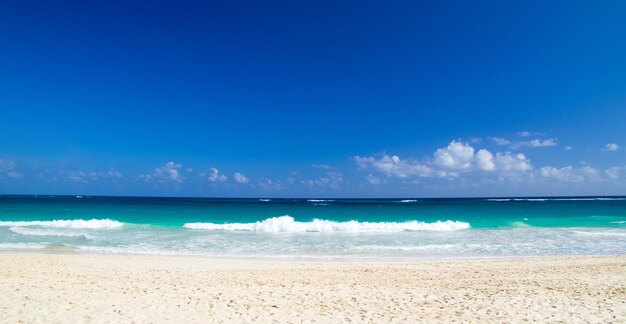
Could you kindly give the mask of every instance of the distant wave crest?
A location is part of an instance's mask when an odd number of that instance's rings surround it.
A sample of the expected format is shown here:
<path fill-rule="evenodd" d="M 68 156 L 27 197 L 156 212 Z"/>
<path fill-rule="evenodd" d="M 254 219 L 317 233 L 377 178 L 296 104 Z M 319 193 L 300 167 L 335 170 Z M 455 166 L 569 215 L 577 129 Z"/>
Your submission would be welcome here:
<path fill-rule="evenodd" d="M 40 227 L 63 228 L 76 228 L 89 229 L 112 228 L 119 228 L 123 226 L 123 223 L 115 220 L 107 219 L 93 219 L 89 220 L 77 219 L 75 220 L 63 220 L 41 221 L 0 221 L 0 227 L 13 227 L 36 226 Z"/>
<path fill-rule="evenodd" d="M 372 232 L 391 232 L 414 231 L 451 231 L 469 229 L 470 223 L 449 220 L 430 223 L 416 221 L 398 222 L 360 222 L 356 221 L 338 222 L 326 220 L 315 219 L 309 222 L 296 222 L 292 216 L 280 216 L 253 223 L 232 223 L 226 224 L 204 223 L 186 223 L 183 228 L 191 229 L 210 230 L 233 231 L 246 231 L 276 233 L 281 232 L 292 233 L 315 232 L 342 232 L 349 233 Z"/>
<path fill-rule="evenodd" d="M 626 198 L 618 197 L 619 198 L 595 197 L 590 198 L 495 198 L 485 199 L 488 201 L 502 202 L 511 201 L 524 201 L 533 202 L 554 201 L 619 201 L 626 200 Z"/>

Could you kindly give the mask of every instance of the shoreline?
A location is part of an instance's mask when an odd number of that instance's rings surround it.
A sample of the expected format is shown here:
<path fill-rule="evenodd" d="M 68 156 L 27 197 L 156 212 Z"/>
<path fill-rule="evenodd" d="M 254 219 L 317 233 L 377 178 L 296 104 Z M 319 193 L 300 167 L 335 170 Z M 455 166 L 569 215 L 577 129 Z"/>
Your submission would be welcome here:
<path fill-rule="evenodd" d="M 0 249 L 0 256 L 5 255 L 57 255 L 107 257 L 106 256 L 135 257 L 173 258 L 194 259 L 216 261 L 235 261 L 239 260 L 244 261 L 260 261 L 328 263 L 340 262 L 369 263 L 373 264 L 380 263 L 417 263 L 469 261 L 518 261 L 528 260 L 584 258 L 622 257 L 626 258 L 626 254 L 590 254 L 542 255 L 515 255 L 507 256 L 437 257 L 394 257 L 364 256 L 360 257 L 340 256 L 321 257 L 315 256 L 271 255 L 266 256 L 262 255 L 257 256 L 251 255 L 231 255 L 227 256 L 195 254 L 166 254 L 101 252 L 95 251 L 82 251 L 63 248 L 52 248 L 48 249 Z"/>
<path fill-rule="evenodd" d="M 10 322 L 129 322 L 133 321 L 150 322 L 183 321 L 191 322 L 256 321 L 302 322 L 389 321 L 409 322 L 420 321 L 520 321 L 524 320 L 555 321 L 618 322 L 626 316 L 626 256 L 577 256 L 501 259 L 410 261 L 365 260 L 304 260 L 217 258 L 141 255 L 86 254 L 78 253 L 40 253 L 0 252 L 0 295 L 5 296 L 0 303 L 0 317 Z"/>

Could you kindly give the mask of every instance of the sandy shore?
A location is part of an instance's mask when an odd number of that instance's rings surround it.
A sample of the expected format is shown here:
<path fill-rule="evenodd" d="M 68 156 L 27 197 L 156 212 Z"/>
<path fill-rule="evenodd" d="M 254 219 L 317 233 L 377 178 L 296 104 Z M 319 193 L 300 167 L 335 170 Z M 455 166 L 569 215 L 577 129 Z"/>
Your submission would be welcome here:
<path fill-rule="evenodd" d="M 626 256 L 474 261 L 406 262 L 345 262 L 246 260 L 230 260 L 172 257 L 32 254 L 20 254 L 0 254 L 0 322 L 208 322 L 336 322 L 353 321 L 398 322 L 433 321 L 508 322 L 515 321 L 568 322 L 626 322 Z"/>

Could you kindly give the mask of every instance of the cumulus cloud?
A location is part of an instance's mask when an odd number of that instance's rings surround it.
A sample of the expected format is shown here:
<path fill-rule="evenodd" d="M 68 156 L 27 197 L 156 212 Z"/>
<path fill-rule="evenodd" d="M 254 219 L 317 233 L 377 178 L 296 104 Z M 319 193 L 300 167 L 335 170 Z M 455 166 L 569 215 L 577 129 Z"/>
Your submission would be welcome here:
<path fill-rule="evenodd" d="M 532 169 L 531 161 L 527 159 L 525 155 L 521 153 L 515 154 L 508 152 L 504 153 L 496 153 L 494 160 L 494 162 L 498 170 L 509 171 L 517 171 L 522 172 L 527 171 Z"/>
<path fill-rule="evenodd" d="M 331 168 L 330 165 L 324 164 L 313 164 L 312 167 L 315 168 L 326 170 L 329 170 Z"/>
<path fill-rule="evenodd" d="M 531 135 L 532 134 L 528 131 L 520 131 L 522 132 L 518 132 L 518 136 L 523 137 L 527 137 Z"/>
<path fill-rule="evenodd" d="M 202 176 L 206 176 L 208 181 L 213 182 L 223 182 L 227 180 L 227 177 L 223 174 L 221 174 L 219 170 L 213 167 L 212 167 L 207 171 L 209 172 L 203 172 L 198 175 Z"/>
<path fill-rule="evenodd" d="M 614 143 L 610 143 L 606 145 L 605 150 L 608 151 L 618 151 L 619 149 L 619 145 Z"/>
<path fill-rule="evenodd" d="M 548 178 L 563 182 L 569 182 L 571 183 L 582 182 L 586 180 L 593 180 L 599 178 L 599 171 L 592 167 L 588 166 L 584 166 L 580 168 L 575 168 L 571 166 L 567 166 L 559 168 L 554 167 L 550 166 L 546 166 L 539 169 L 539 175 L 545 178 Z"/>
<path fill-rule="evenodd" d="M 0 159 L 0 176 L 4 175 L 10 178 L 16 179 L 24 177 L 22 176 L 24 175 L 20 173 L 15 170 L 16 166 L 16 164 L 14 161 L 5 159 Z"/>
<path fill-rule="evenodd" d="M 185 181 L 185 177 L 179 172 L 183 165 L 179 163 L 171 162 L 167 162 L 166 164 L 160 167 L 155 168 L 151 174 L 143 174 L 138 177 L 149 182 L 153 181 L 160 182 L 172 182 L 181 183 Z"/>
<path fill-rule="evenodd" d="M 474 155 L 474 148 L 469 145 L 470 144 L 453 141 L 447 146 L 448 147 L 437 149 L 434 155 L 434 164 L 444 168 L 455 170 L 467 170 L 471 168 Z"/>
<path fill-rule="evenodd" d="M 236 171 L 233 175 L 233 177 L 237 183 L 244 184 L 249 182 L 249 180 L 244 174 L 237 172 Z"/>
<path fill-rule="evenodd" d="M 481 149 L 476 154 L 475 159 L 478 166 L 481 170 L 489 171 L 493 171 L 497 168 L 496 167 L 493 154 L 487 150 Z"/>
<path fill-rule="evenodd" d="M 478 171 L 489 172 L 499 171 L 508 173 L 515 172 L 524 172 L 532 169 L 532 165 L 529 159 L 522 153 L 515 154 L 508 152 L 494 154 L 484 148 L 477 151 L 467 143 L 452 141 L 448 146 L 435 150 L 432 160 L 426 160 L 422 162 L 414 160 L 403 160 L 397 156 L 384 155 L 378 158 L 373 156 L 367 157 L 356 156 L 354 159 L 360 169 L 367 169 L 371 168 L 386 175 L 399 178 L 418 177 L 433 177 L 454 178 L 465 172 L 474 172 Z"/>

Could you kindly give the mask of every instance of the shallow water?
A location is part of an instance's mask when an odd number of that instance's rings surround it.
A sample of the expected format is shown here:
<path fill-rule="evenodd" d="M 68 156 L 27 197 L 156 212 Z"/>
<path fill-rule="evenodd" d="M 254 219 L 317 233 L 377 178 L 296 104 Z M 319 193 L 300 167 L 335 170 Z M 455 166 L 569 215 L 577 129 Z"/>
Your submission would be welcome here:
<path fill-rule="evenodd" d="M 626 253 L 626 197 L 598 197 L 435 199 L 404 198 L 400 199 L 225 199 L 53 196 L 0 196 L 0 249 L 66 249 L 91 252 L 242 257 L 329 258 L 384 258 L 421 259 L 577 255 L 609 255 Z"/>

